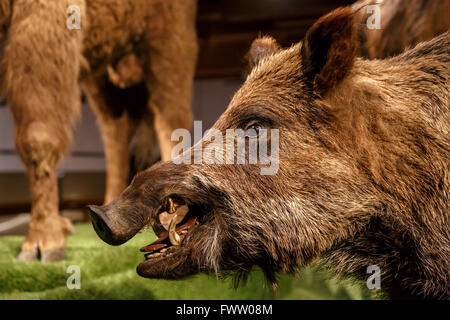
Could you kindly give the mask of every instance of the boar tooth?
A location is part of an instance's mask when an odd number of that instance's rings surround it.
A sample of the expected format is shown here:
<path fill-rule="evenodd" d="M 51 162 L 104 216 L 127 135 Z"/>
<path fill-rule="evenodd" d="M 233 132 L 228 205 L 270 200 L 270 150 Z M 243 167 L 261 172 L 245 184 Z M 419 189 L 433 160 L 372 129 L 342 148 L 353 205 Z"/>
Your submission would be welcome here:
<path fill-rule="evenodd" d="M 171 221 L 170 223 L 168 233 L 169 231 L 169 239 L 172 245 L 176 246 L 180 245 L 181 241 L 180 237 L 176 231 L 177 217 L 176 213 L 175 215 Z"/>
<path fill-rule="evenodd" d="M 146 231 L 148 227 L 148 225 L 144 226 L 140 231 L 139 229 L 139 233 L 142 233 Z"/>
<path fill-rule="evenodd" d="M 167 213 L 172 214 L 176 212 L 176 209 L 175 204 L 172 198 L 168 198 L 167 202 L 166 203 L 166 212 L 169 212 Z"/>

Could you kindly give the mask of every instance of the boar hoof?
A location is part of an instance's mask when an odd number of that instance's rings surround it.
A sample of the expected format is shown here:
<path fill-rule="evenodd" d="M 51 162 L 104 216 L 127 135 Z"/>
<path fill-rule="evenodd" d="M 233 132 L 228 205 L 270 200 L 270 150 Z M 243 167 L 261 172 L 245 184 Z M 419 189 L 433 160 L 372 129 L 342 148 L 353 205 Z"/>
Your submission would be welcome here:
<path fill-rule="evenodd" d="M 58 248 L 60 249 L 47 250 L 42 252 L 41 257 L 41 262 L 44 263 L 59 262 L 57 261 L 65 260 L 66 258 L 65 250 L 62 248 Z"/>
<path fill-rule="evenodd" d="M 18 256 L 17 259 L 20 261 L 31 261 L 37 259 L 38 259 L 38 249 L 36 246 L 36 248 L 30 251 L 21 251 Z"/>

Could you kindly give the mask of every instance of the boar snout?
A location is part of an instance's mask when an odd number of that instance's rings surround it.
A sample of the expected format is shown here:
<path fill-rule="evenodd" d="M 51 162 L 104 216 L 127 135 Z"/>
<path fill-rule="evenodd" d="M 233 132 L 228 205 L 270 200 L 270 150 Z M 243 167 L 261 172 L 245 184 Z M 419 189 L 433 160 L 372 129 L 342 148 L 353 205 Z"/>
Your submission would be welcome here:
<path fill-rule="evenodd" d="M 117 208 L 121 206 L 116 203 L 121 200 L 117 200 L 106 206 L 98 206 L 92 205 L 88 207 L 93 226 L 96 232 L 101 239 L 108 244 L 117 246 L 126 242 L 132 238 L 142 227 L 141 225 L 127 219 L 126 220 L 126 215 L 120 214 Z"/>
<path fill-rule="evenodd" d="M 92 205 L 88 207 L 94 229 L 100 238 L 107 243 L 111 245 L 120 245 L 128 241 L 140 231 L 145 229 L 150 224 L 158 237 L 162 236 L 168 229 L 161 222 L 160 216 L 163 211 L 174 211 L 178 207 L 185 204 L 183 197 L 172 195 L 180 191 L 179 188 L 187 172 L 186 168 L 182 166 L 177 166 L 170 162 L 162 164 L 156 165 L 151 168 L 136 175 L 129 187 L 121 194 L 119 198 L 105 206 L 98 206 Z M 166 208 L 169 200 L 173 198 L 176 203 L 172 203 L 172 208 Z M 178 211 L 180 218 L 184 218 L 185 212 L 182 216 Z M 181 222 L 177 220 L 177 224 Z"/>

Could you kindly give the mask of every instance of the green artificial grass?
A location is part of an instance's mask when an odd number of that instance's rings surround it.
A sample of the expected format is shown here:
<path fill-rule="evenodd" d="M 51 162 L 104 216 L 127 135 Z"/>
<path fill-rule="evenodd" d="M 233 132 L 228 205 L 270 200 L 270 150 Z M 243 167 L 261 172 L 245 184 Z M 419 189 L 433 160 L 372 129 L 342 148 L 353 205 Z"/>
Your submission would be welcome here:
<path fill-rule="evenodd" d="M 127 243 L 119 247 L 108 246 L 98 238 L 90 224 L 77 224 L 75 233 L 68 238 L 66 249 L 67 260 L 50 264 L 42 264 L 38 261 L 30 262 L 23 262 L 16 260 L 23 237 L 19 236 L 8 236 L 0 237 L 0 299 L 206 299 L 371 299 L 380 297 L 380 294 L 366 289 L 363 283 L 356 283 L 349 280 L 339 280 L 317 267 L 304 268 L 296 278 L 288 276 L 279 276 L 280 289 L 276 294 L 267 287 L 262 272 L 256 268 L 250 275 L 248 281 L 237 289 L 234 289 L 232 279 L 219 280 L 215 275 L 199 275 L 183 281 L 151 280 L 139 277 L 135 271 L 137 264 L 143 260 L 143 254 L 139 252 L 139 248 L 153 241 L 156 237 L 150 230 L 140 234 Z M 69 265 L 78 265 L 81 271 L 81 289 L 68 289 L 66 283 L 69 275 L 66 271 Z"/>

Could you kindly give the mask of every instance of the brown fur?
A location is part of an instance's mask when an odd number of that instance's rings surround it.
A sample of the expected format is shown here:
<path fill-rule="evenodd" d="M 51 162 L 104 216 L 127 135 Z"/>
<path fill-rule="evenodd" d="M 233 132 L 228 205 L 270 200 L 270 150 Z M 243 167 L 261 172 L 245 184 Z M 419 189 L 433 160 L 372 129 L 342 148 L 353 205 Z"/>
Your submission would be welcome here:
<path fill-rule="evenodd" d="M 366 12 L 367 6 L 376 4 L 376 0 L 361 0 L 354 4 L 353 8 L 356 13 L 356 18 L 360 25 L 361 51 L 362 56 L 372 58 L 384 58 L 393 56 L 402 52 L 406 49 L 414 46 L 423 41 L 429 40 L 436 36 L 441 34 L 450 29 L 450 20 L 448 16 L 450 11 L 450 1 L 446 0 L 386 0 L 379 4 L 381 16 L 381 30 L 372 29 L 367 29 L 366 22 L 370 14 Z"/>
<path fill-rule="evenodd" d="M 44 262 L 61 259 L 61 252 L 70 223 L 58 215 L 57 165 L 67 151 L 72 139 L 72 128 L 79 114 L 80 100 L 79 84 L 81 83 L 98 118 L 106 150 L 107 178 L 106 202 L 116 198 L 125 187 L 128 173 L 129 145 L 135 134 L 144 135 L 156 131 L 163 161 L 170 159 L 171 142 L 169 133 L 176 128 L 190 128 L 192 120 L 190 101 L 197 50 L 195 27 L 196 2 L 192 0 L 42 0 L 38 1 L 16 0 L 0 0 L 0 94 L 6 96 L 14 116 L 16 133 L 15 138 L 16 147 L 27 168 L 31 186 L 32 214 L 29 233 L 22 247 L 21 259 L 35 258 L 39 248 Z M 81 7 L 81 30 L 70 30 L 66 27 L 67 9 L 71 4 Z M 141 159 L 150 155 L 150 147 L 143 148 Z M 143 138 L 138 136 L 135 141 L 142 144 Z"/>
<path fill-rule="evenodd" d="M 139 174 L 117 200 L 107 206 L 91 208 L 95 230 L 108 243 L 118 244 L 125 242 L 144 226 L 150 223 L 159 235 L 163 229 L 157 215 L 168 196 L 181 198 L 189 205 L 191 214 L 198 217 L 200 224 L 191 229 L 175 252 L 153 260 L 146 260 L 138 266 L 138 273 L 144 277 L 180 279 L 198 272 L 235 272 L 237 276 L 244 275 L 255 265 L 261 266 L 271 283 L 276 283 L 275 272 L 294 273 L 299 268 L 320 257 L 328 259 L 338 273 L 350 273 L 365 278 L 367 266 L 376 265 L 381 268 L 381 285 L 392 298 L 450 298 L 450 223 L 449 219 L 450 171 L 450 32 L 445 34 L 391 59 L 368 61 L 354 57 L 355 33 L 352 10 L 340 9 L 323 18 L 312 27 L 304 41 L 290 48 L 267 56 L 257 64 L 214 127 L 224 133 L 226 129 L 245 128 L 257 122 L 261 127 L 280 129 L 279 169 L 276 175 L 260 175 L 260 165 L 178 165 L 168 162 L 157 165 Z M 316 76 L 324 73 L 323 84 L 316 90 Z"/>

